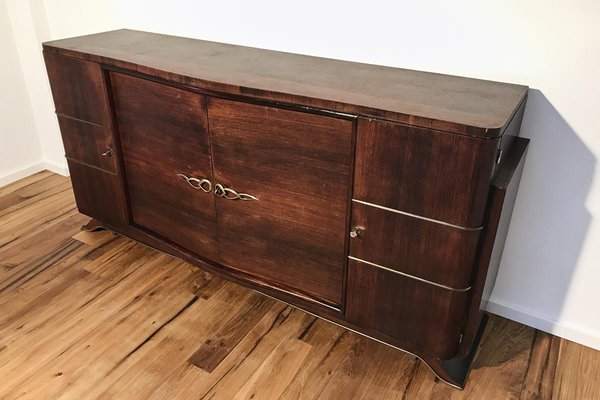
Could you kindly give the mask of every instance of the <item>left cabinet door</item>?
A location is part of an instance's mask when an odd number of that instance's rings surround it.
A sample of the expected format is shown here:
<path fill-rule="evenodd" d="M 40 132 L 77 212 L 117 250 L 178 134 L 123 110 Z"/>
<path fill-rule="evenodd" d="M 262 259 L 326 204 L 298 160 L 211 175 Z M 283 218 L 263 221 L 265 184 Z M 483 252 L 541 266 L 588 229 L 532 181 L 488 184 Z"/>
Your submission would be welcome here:
<path fill-rule="evenodd" d="M 110 80 L 118 129 L 123 156 L 132 223 L 155 233 L 162 237 L 206 258 L 215 259 L 218 252 L 216 236 L 215 205 L 207 123 L 205 96 L 123 73 L 110 72 Z"/>
<path fill-rule="evenodd" d="M 112 130 L 104 72 L 97 63 L 47 52 L 43 52 L 69 168 L 75 197 L 79 211 L 104 223 L 119 227 L 125 226 L 129 223 L 122 180 L 117 161 L 117 150 Z"/>

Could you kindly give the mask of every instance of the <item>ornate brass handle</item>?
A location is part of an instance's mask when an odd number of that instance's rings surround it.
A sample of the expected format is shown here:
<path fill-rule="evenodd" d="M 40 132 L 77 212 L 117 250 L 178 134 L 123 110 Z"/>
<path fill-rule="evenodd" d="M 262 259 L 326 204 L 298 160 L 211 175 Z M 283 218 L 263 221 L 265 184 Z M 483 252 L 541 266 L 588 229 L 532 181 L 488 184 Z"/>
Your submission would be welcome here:
<path fill-rule="evenodd" d="M 209 180 L 205 179 L 199 179 L 191 177 L 189 177 L 183 174 L 176 174 L 183 179 L 192 187 L 197 190 L 201 190 L 207 193 L 211 192 L 212 188 L 212 184 Z"/>
<path fill-rule="evenodd" d="M 218 196 L 230 200 L 240 200 L 244 201 L 255 200 L 260 200 L 254 196 L 247 194 L 243 193 L 239 193 L 234 190 L 225 187 L 218 183 L 215 186 L 214 194 Z"/>

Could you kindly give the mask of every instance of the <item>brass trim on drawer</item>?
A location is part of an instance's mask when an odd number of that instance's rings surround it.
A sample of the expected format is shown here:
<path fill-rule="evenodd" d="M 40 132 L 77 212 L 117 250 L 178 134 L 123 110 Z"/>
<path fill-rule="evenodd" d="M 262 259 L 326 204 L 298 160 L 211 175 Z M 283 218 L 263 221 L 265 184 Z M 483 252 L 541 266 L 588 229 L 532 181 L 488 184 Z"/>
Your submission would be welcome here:
<path fill-rule="evenodd" d="M 483 229 L 483 226 L 476 227 L 474 228 L 461 226 L 438 220 L 417 215 L 391 208 L 371 203 L 356 199 L 352 199 L 352 202 L 354 202 L 368 206 L 378 208 L 387 211 L 423 220 L 430 222 L 439 224 L 462 230 L 469 231 L 479 231 Z"/>
<path fill-rule="evenodd" d="M 466 292 L 470 290 L 471 286 L 464 288 L 455 288 L 441 284 L 428 280 L 398 271 L 384 266 L 357 258 L 352 256 L 348 256 L 349 259 L 355 261 L 369 265 L 378 268 L 385 270 L 389 272 L 401 275 L 405 277 L 409 278 L 425 283 L 432 285 L 448 290 L 456 292 Z"/>

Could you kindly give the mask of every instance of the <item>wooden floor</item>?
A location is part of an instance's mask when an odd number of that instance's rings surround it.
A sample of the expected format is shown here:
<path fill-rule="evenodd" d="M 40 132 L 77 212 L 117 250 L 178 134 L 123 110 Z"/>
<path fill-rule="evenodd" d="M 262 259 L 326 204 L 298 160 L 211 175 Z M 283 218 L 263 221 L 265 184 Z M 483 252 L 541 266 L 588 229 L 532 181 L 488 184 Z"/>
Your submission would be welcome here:
<path fill-rule="evenodd" d="M 185 263 L 109 232 L 85 233 L 78 228 L 88 220 L 77 212 L 68 179 L 45 171 L 0 189 L 0 399 L 386 399 L 600 399 L 600 352 L 552 336 L 498 317 L 491 317 L 465 391 L 460 391 L 435 381 L 432 373 L 415 358 L 350 332 L 298 310 L 201 271 Z"/>

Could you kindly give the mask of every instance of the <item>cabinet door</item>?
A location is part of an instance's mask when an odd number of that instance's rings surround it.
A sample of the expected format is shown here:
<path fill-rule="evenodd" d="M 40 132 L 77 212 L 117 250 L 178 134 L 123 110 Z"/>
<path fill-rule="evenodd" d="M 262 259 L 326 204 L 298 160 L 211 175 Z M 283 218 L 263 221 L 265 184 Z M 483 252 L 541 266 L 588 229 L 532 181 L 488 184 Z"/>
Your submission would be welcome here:
<path fill-rule="evenodd" d="M 126 174 L 127 187 L 133 223 L 149 230 L 206 258 L 216 258 L 217 251 L 214 196 L 212 192 L 212 178 L 207 126 L 205 97 L 191 92 L 120 73 L 111 73 L 111 82 Z"/>
<path fill-rule="evenodd" d="M 234 192 L 217 190 L 217 207 L 221 264 L 258 278 L 266 283 L 337 307 L 341 303 L 344 277 L 346 229 L 352 154 L 353 121 L 212 98 L 208 106 L 215 179 L 224 188 L 255 197 L 236 200 Z"/>

